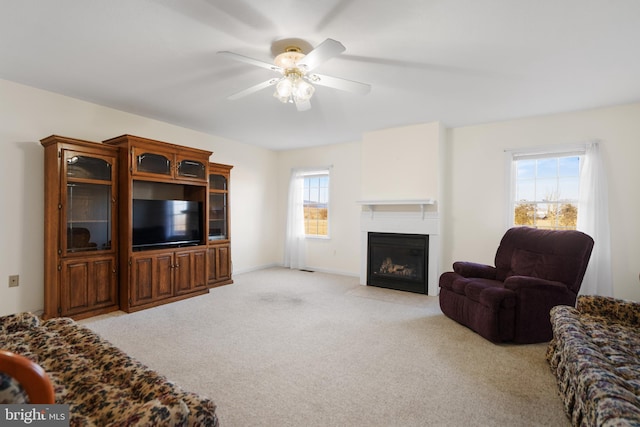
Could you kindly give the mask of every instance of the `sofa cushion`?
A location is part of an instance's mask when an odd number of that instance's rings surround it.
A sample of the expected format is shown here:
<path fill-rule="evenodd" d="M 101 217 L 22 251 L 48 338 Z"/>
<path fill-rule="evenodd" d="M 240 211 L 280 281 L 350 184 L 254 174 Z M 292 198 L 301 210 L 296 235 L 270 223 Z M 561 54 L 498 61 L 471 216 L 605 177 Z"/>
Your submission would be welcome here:
<path fill-rule="evenodd" d="M 578 298 L 577 309 L 582 313 L 605 318 L 609 323 L 614 322 L 621 323 L 633 327 L 640 328 L 640 306 L 638 302 L 610 297 L 590 295 L 582 295 Z"/>
<path fill-rule="evenodd" d="M 547 352 L 547 358 L 552 370 L 557 378 L 560 393 L 563 398 L 565 410 L 574 425 L 640 425 L 640 334 L 637 327 L 616 321 L 610 322 L 605 316 L 593 316 L 569 306 L 556 306 L 551 311 L 551 319 L 554 335 Z M 593 301 L 604 297 L 589 297 Z M 640 304 L 636 304 L 636 310 L 640 312 Z"/>

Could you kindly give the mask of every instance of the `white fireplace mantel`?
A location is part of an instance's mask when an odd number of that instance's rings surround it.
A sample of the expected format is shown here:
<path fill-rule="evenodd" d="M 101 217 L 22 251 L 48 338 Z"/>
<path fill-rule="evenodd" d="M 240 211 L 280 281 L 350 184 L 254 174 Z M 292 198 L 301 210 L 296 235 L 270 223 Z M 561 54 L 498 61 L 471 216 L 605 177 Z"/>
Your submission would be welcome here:
<path fill-rule="evenodd" d="M 431 205 L 435 204 L 435 199 L 406 199 L 404 200 L 359 200 L 355 203 L 362 205 L 371 207 L 375 206 L 384 205 L 423 205 Z"/>
<path fill-rule="evenodd" d="M 421 210 L 421 214 L 424 220 L 425 208 L 431 205 L 435 205 L 435 199 L 405 199 L 403 200 L 360 200 L 356 201 L 356 203 L 365 207 L 369 210 L 371 218 L 373 218 L 376 207 L 383 206 L 388 207 L 392 206 L 398 208 L 398 210 L 403 210 L 399 207 L 406 206 L 419 206 Z"/>

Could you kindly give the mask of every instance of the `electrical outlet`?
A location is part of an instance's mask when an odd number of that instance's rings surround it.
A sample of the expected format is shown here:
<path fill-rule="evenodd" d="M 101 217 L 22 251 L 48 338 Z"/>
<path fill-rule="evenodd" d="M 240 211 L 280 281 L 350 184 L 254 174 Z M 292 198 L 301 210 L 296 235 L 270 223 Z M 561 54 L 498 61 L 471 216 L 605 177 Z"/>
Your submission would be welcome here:
<path fill-rule="evenodd" d="M 10 275 L 9 278 L 9 287 L 18 287 L 19 285 L 19 275 Z"/>

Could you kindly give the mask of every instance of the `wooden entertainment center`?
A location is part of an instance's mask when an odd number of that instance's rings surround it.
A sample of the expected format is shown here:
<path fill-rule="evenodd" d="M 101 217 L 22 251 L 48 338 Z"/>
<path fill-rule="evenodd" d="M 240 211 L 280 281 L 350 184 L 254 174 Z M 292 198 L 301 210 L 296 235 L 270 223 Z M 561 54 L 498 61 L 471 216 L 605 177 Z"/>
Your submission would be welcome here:
<path fill-rule="evenodd" d="M 118 310 L 132 312 L 206 293 L 213 287 L 232 283 L 229 226 L 229 186 L 231 166 L 208 162 L 212 152 L 125 134 L 99 143 L 53 135 L 40 141 L 45 149 L 45 299 L 44 318 L 67 316 L 79 319 Z"/>

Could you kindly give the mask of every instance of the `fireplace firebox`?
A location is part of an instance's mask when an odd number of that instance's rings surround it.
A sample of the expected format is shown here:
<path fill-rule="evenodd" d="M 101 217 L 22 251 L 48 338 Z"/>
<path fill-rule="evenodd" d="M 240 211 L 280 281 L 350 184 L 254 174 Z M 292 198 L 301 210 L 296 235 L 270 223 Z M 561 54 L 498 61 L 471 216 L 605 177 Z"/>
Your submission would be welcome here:
<path fill-rule="evenodd" d="M 368 232 L 367 269 L 367 285 L 419 293 L 428 294 L 427 280 L 429 236 L 418 234 L 386 233 Z"/>

